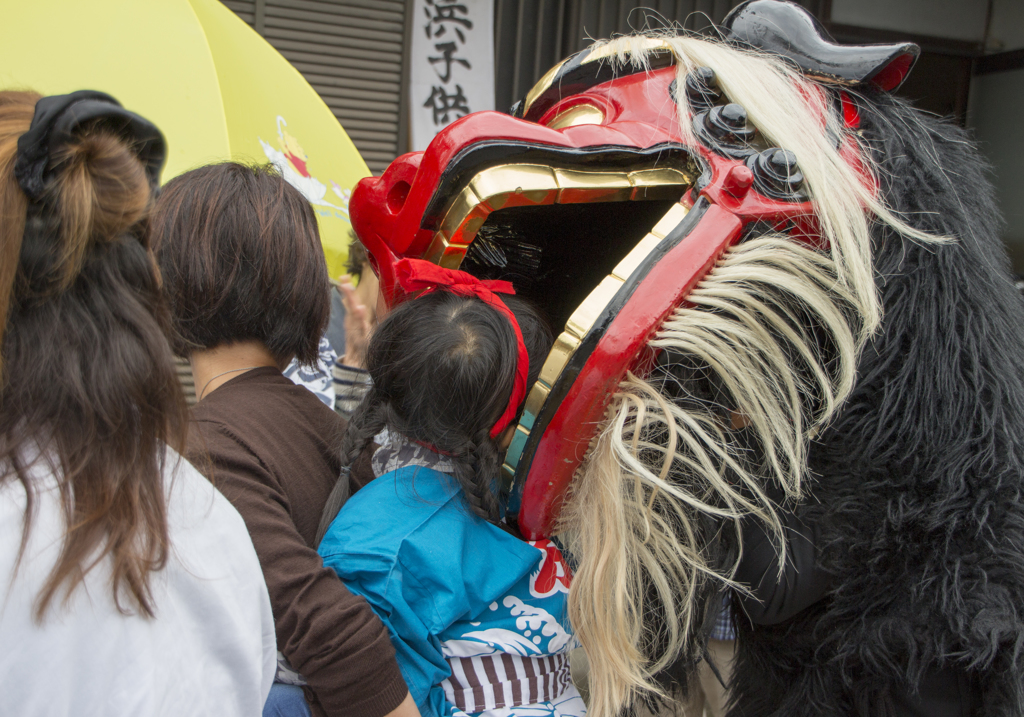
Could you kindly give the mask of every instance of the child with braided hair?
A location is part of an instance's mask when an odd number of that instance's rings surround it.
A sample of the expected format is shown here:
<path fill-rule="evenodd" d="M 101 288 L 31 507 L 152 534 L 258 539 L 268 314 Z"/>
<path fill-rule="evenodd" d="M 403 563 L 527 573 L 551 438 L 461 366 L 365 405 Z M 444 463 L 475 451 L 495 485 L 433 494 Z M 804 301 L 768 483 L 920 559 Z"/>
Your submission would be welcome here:
<path fill-rule="evenodd" d="M 579 716 L 586 710 L 569 678 L 568 652 L 576 644 L 565 617 L 569 572 L 557 547 L 549 541 L 523 542 L 504 521 L 496 489 L 502 458 L 531 385 L 551 344 L 551 332 L 533 307 L 513 295 L 508 282 L 482 282 L 463 272 L 446 270 L 422 261 L 404 259 L 396 265 L 404 290 L 419 297 L 398 305 L 375 330 L 366 355 L 373 386 L 350 423 L 342 445 L 343 461 L 350 465 L 381 430 L 387 429 L 390 441 L 372 456 L 374 479 L 347 502 L 339 514 L 328 500 L 319 552 L 353 592 L 364 596 L 388 627 L 402 672 L 422 715 Z"/>

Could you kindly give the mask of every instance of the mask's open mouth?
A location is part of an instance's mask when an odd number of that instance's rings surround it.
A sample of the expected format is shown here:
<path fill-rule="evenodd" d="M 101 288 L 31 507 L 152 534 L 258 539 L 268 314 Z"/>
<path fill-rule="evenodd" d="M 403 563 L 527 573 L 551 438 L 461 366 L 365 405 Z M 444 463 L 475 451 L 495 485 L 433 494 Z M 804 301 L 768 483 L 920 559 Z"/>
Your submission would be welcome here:
<path fill-rule="evenodd" d="M 698 170 L 687 152 L 680 163 L 681 150 L 657 151 L 631 154 L 632 165 L 618 169 L 601 164 L 601 171 L 522 163 L 493 165 L 476 173 L 438 214 L 434 239 L 424 258 L 450 268 L 460 268 L 482 278 L 510 280 L 518 293 L 542 307 L 557 330 L 564 326 L 596 287 L 611 274 L 692 185 Z"/>
<path fill-rule="evenodd" d="M 396 161 L 382 177 L 361 182 L 353 198 L 353 222 L 368 250 L 389 304 L 404 298 L 393 267 L 401 257 L 421 258 L 450 269 L 463 269 L 480 278 L 512 281 L 518 294 L 540 306 L 558 336 L 529 392 L 503 464 L 503 490 L 511 516 L 519 513 L 520 496 L 531 478 L 535 456 L 542 466 L 537 472 L 545 490 L 561 495 L 578 462 L 572 458 L 603 411 L 602 397 L 610 396 L 623 373 L 644 359 L 640 344 L 687 288 L 691 271 L 700 271 L 719 247 L 714 241 L 681 271 L 674 269 L 681 245 L 708 210 L 709 202 L 699 198 L 691 210 L 683 199 L 707 169 L 707 160 L 675 138 L 637 147 L 632 136 L 667 137 L 657 126 L 634 123 L 622 129 L 602 126 L 571 126 L 562 132 L 494 113 L 482 113 L 457 122 L 424 153 Z M 579 390 L 598 401 L 573 399 L 578 378 L 589 383 Z M 486 125 L 488 139 L 471 142 L 478 125 Z M 522 504 L 547 506 L 551 501 L 532 498 Z M 530 530 L 538 535 L 550 529 L 530 523 Z M 737 227 L 722 227 L 723 240 Z"/>
<path fill-rule="evenodd" d="M 426 214 L 423 227 L 435 231 L 425 258 L 450 268 L 461 268 L 481 278 L 509 280 L 519 294 L 544 309 L 558 336 L 536 382 L 530 389 L 523 415 L 504 460 L 505 490 L 512 493 L 510 508 L 517 511 L 518 495 L 511 484 L 526 479 L 520 463 L 528 466 L 542 434 L 603 332 L 640 280 L 635 275 L 649 270 L 653 255 L 664 250 L 668 236 L 688 214 L 679 201 L 699 175 L 699 165 L 684 147 L 664 145 L 646 150 L 590 149 L 584 156 L 563 151 L 545 158 L 545 162 L 497 162 L 468 171 L 454 163 L 460 181 L 442 182 Z M 571 164 L 584 158 L 583 166 Z"/>
<path fill-rule="evenodd" d="M 496 211 L 485 222 L 468 252 L 461 268 L 481 278 L 502 278 L 512 281 L 518 294 L 543 307 L 555 327 L 563 327 L 586 298 L 679 199 L 686 187 L 677 187 L 673 199 L 560 205 L 548 207 L 521 207 Z"/>

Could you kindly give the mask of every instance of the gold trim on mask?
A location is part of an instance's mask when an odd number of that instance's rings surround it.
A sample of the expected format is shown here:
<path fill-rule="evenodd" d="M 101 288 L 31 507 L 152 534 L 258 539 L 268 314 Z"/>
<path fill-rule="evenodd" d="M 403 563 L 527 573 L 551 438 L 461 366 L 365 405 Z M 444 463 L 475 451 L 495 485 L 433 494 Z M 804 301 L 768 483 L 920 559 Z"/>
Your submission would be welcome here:
<path fill-rule="evenodd" d="M 524 411 L 502 465 L 502 487 L 506 492 L 511 491 L 517 466 L 536 419 L 540 414 L 557 379 L 580 346 L 584 338 L 629 278 L 669 234 L 687 215 L 688 209 L 680 204 L 674 204 L 662 218 L 597 286 L 572 314 L 549 352 L 538 379 L 533 385 L 527 397 Z"/>
<path fill-rule="evenodd" d="M 423 258 L 450 269 L 458 269 L 477 233 L 491 212 L 513 207 L 639 200 L 674 199 L 678 197 L 682 189 L 692 184 L 693 178 L 683 170 L 667 167 L 630 171 L 592 171 L 557 169 L 545 165 L 511 164 L 488 168 L 478 173 L 450 203 L 441 224 Z"/>
<path fill-rule="evenodd" d="M 592 124 L 593 125 L 601 124 L 605 116 L 603 111 L 595 105 L 587 103 L 579 103 L 561 112 L 545 125 L 551 129 L 563 129 L 568 127 Z"/>
<path fill-rule="evenodd" d="M 566 59 L 549 69 L 531 89 L 527 94 L 524 100 L 522 115 L 525 116 L 534 102 L 552 85 L 561 68 L 569 61 Z"/>
<path fill-rule="evenodd" d="M 667 66 L 675 61 L 672 48 L 666 41 L 655 38 L 639 38 L 634 41 L 644 50 L 643 54 L 647 59 L 647 66 Z M 574 58 L 570 57 L 551 68 L 528 92 L 523 102 L 522 117 L 526 116 L 535 102 L 559 79 L 565 65 Z M 610 45 L 604 45 L 589 51 L 579 62 L 580 66 L 610 58 L 618 54 L 617 50 Z M 658 62 L 656 58 L 662 58 L 669 55 L 668 62 Z M 659 50 L 654 58 L 650 53 Z"/>

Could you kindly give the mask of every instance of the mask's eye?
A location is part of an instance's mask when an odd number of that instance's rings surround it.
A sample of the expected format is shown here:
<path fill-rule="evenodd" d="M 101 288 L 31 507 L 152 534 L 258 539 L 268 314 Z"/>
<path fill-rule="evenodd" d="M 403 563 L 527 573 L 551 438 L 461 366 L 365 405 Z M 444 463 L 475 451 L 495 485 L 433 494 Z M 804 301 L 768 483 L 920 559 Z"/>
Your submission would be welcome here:
<path fill-rule="evenodd" d="M 547 121 L 541 123 L 552 129 L 561 129 L 573 126 L 593 124 L 600 124 L 604 121 L 605 113 L 601 108 L 593 104 L 584 102 L 573 105 L 563 110 L 559 110 Z"/>

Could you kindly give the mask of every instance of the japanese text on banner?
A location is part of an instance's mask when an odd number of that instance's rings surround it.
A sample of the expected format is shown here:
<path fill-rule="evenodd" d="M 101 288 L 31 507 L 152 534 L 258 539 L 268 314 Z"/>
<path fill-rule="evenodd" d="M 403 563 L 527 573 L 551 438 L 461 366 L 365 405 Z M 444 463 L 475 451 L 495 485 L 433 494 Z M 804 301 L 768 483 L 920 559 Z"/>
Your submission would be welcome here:
<path fill-rule="evenodd" d="M 410 116 L 412 150 L 424 150 L 436 133 L 455 120 L 472 112 L 494 108 L 494 51 L 493 0 L 415 0 L 413 20 L 413 39 L 410 54 Z"/>

